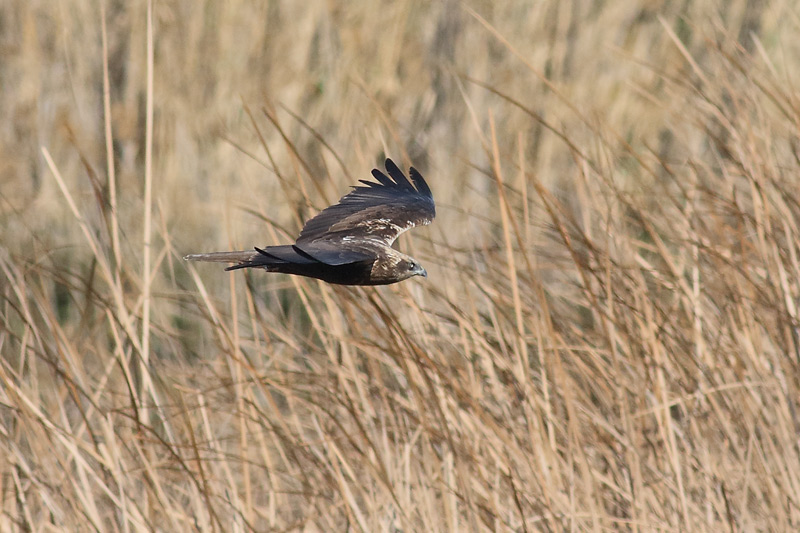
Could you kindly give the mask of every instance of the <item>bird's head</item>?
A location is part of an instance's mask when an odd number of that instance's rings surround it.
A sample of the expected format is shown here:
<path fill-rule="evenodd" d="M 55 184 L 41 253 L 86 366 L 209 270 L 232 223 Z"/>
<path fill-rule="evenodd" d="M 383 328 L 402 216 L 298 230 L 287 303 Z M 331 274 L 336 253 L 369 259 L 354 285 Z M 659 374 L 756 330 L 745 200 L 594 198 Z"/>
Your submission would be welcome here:
<path fill-rule="evenodd" d="M 409 257 L 405 262 L 404 267 L 408 273 L 408 277 L 410 277 L 418 275 L 423 277 L 427 277 L 427 273 L 425 269 L 414 259 Z"/>
<path fill-rule="evenodd" d="M 373 284 L 387 284 L 399 282 L 414 276 L 420 276 L 427 277 L 427 272 L 415 259 L 403 253 L 389 247 L 384 247 L 372 267 L 371 276 Z"/>

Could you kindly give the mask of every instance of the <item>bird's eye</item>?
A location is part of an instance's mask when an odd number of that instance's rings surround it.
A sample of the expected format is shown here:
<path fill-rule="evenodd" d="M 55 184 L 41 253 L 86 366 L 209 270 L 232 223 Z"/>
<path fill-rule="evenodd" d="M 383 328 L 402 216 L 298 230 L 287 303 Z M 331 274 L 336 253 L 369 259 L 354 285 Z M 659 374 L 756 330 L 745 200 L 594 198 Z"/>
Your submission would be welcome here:
<path fill-rule="evenodd" d="M 410 262 L 409 265 L 409 270 L 413 270 L 415 269 L 417 265 L 413 262 Z"/>

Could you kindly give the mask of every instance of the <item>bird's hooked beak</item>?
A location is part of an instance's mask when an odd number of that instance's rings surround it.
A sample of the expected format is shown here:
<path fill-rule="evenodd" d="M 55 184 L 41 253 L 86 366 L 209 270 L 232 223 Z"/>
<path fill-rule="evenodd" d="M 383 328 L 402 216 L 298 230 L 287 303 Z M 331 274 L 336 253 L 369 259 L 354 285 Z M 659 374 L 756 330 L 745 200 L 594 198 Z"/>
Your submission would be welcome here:
<path fill-rule="evenodd" d="M 416 270 L 415 269 L 415 274 L 423 277 L 427 278 L 427 272 L 422 266 L 418 266 Z"/>

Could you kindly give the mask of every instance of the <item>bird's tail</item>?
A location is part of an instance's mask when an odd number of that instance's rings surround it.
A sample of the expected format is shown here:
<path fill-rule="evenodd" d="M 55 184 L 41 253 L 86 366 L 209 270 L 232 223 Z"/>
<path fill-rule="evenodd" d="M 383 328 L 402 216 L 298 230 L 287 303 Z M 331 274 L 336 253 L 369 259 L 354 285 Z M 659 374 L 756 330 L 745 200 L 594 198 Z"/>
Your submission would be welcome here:
<path fill-rule="evenodd" d="M 254 250 L 247 251 L 238 251 L 220 252 L 193 254 L 187 255 L 183 259 L 193 261 L 212 262 L 231 263 L 239 263 L 226 269 L 227 270 L 257 266 L 264 266 L 262 265 L 253 264 L 255 259 L 262 254 Z"/>
<path fill-rule="evenodd" d="M 244 268 L 253 268 L 262 267 L 272 271 L 283 271 L 283 267 L 290 265 L 305 265 L 318 262 L 310 257 L 301 254 L 292 245 L 270 246 L 263 249 L 256 248 L 250 251 L 218 252 L 186 255 L 184 260 L 211 262 L 238 263 L 226 268 L 226 270 L 234 270 Z"/>

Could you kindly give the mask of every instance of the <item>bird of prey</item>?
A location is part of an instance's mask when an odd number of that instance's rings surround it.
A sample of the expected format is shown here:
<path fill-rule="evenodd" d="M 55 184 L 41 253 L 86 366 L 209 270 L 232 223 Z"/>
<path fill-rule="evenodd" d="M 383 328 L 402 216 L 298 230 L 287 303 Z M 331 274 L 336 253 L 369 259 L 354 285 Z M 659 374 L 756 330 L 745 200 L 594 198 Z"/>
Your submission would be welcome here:
<path fill-rule="evenodd" d="M 435 205 L 431 191 L 421 174 L 413 166 L 409 172 L 410 181 L 390 158 L 384 163 L 388 175 L 374 168 L 372 174 L 376 181 L 359 180 L 364 186 L 356 186 L 336 204 L 326 208 L 306 223 L 295 243 L 291 245 L 269 246 L 248 251 L 219 252 L 187 255 L 185 260 L 237 263 L 225 269 L 262 268 L 267 271 L 305 276 L 340 285 L 384 285 L 398 282 L 417 275 L 427 277 L 426 271 L 415 259 L 392 248 L 392 244 L 400 234 L 415 226 L 430 224 L 435 216 Z"/>

